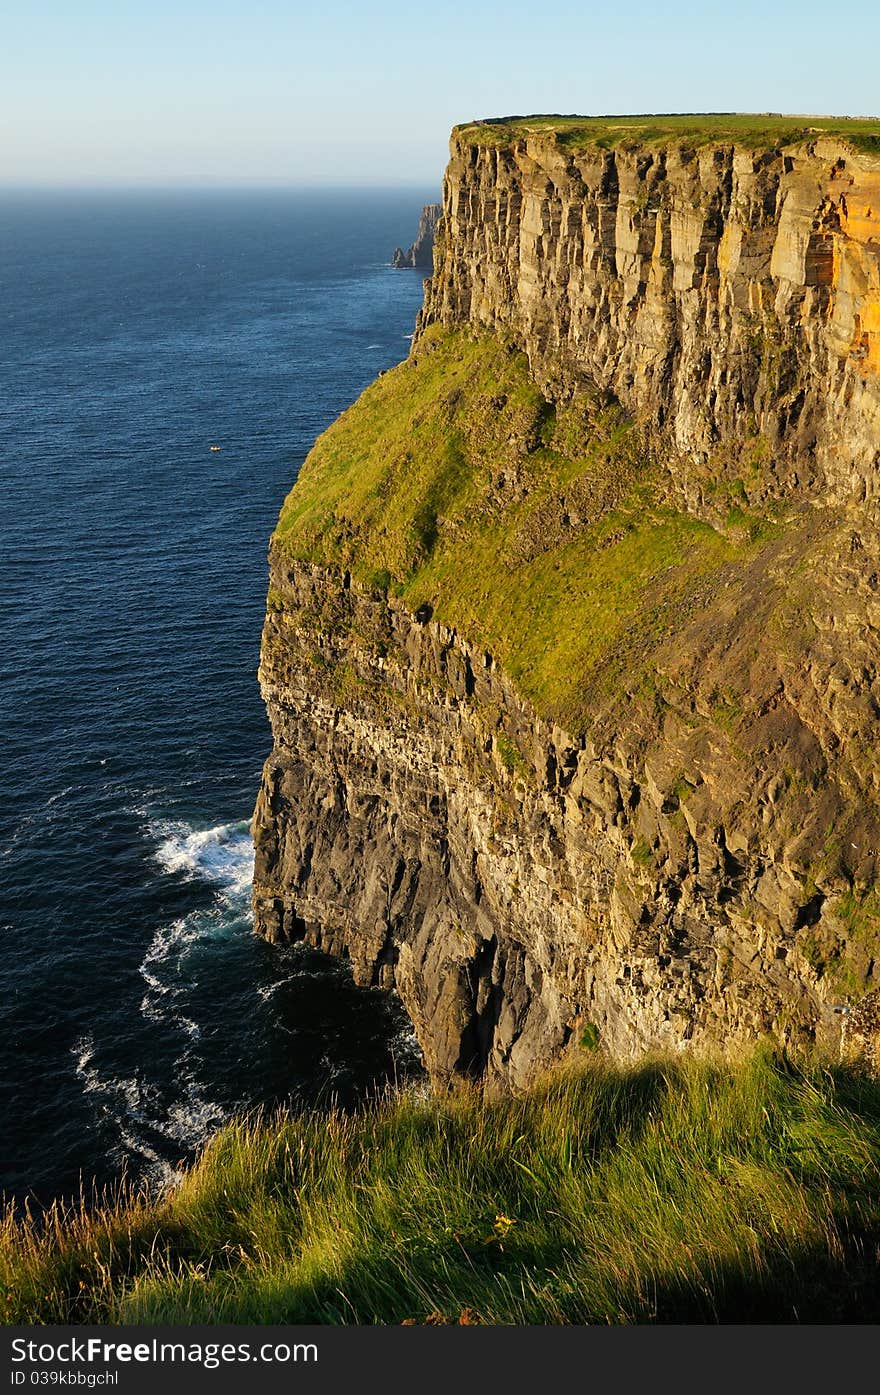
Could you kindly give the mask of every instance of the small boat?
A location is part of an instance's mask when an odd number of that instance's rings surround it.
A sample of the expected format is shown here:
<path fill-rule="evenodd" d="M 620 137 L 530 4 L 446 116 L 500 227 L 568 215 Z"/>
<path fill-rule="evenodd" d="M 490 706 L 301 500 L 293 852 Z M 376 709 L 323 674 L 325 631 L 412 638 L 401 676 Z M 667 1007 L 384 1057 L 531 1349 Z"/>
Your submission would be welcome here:
<path fill-rule="evenodd" d="M 221 451 L 221 446 L 218 444 L 212 444 L 210 447 L 211 452 L 217 453 Z"/>

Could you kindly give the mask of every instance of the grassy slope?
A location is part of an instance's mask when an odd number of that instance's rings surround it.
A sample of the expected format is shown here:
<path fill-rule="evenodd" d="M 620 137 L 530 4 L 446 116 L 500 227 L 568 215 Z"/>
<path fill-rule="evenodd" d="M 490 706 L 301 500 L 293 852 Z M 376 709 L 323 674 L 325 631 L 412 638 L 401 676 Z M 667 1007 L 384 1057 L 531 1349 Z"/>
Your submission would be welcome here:
<path fill-rule="evenodd" d="M 275 537 L 292 557 L 349 568 L 360 580 L 394 588 L 415 608 L 428 601 L 437 616 L 492 652 L 541 713 L 577 730 L 584 724 L 593 703 L 613 689 L 623 675 L 632 687 L 649 671 L 651 650 L 688 618 L 706 582 L 728 566 L 751 558 L 776 532 L 774 525 L 742 513 L 736 491 L 720 499 L 719 529 L 663 503 L 663 475 L 646 457 L 641 440 L 618 410 L 586 397 L 556 411 L 531 382 L 525 358 L 489 336 L 432 328 L 422 340 L 417 357 L 382 376 L 318 440 L 283 508 Z"/>
<path fill-rule="evenodd" d="M 401 1095 L 357 1117 L 317 1115 L 223 1129 L 174 1194 L 158 1202 L 135 1198 L 91 1217 L 50 1217 L 44 1230 L 9 1220 L 0 1232 L 0 1270 L 9 1322 L 437 1322 L 828 1321 L 876 1318 L 880 1281 L 876 1260 L 880 1228 L 880 1086 L 817 1070 L 803 1075 L 762 1053 L 735 1069 L 692 1062 L 644 1064 L 625 1071 L 591 1065 L 538 1086 L 524 1098 L 483 1101 L 475 1093 L 440 1100 Z"/>
<path fill-rule="evenodd" d="M 594 117 L 543 115 L 503 118 L 463 124 L 455 128 L 455 136 L 481 145 L 504 146 L 530 135 L 545 134 L 556 139 L 562 147 L 573 152 L 596 146 L 604 150 L 636 141 L 642 144 L 666 144 L 672 141 L 680 141 L 697 147 L 717 143 L 735 143 L 748 147 L 779 148 L 823 135 L 840 137 L 856 148 L 880 155 L 880 119 L 869 119 L 823 116 L 768 114 L 710 113 L 706 114 L 655 114 Z"/>

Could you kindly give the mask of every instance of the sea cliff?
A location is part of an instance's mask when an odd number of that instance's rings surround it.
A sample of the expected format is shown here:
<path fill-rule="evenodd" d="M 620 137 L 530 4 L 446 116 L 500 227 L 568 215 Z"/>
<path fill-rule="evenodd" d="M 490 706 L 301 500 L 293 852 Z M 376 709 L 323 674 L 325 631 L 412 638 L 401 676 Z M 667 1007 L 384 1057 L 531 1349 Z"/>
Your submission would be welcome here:
<path fill-rule="evenodd" d="M 613 391 L 635 416 L 663 434 L 688 459 L 711 460 L 721 447 L 735 459 L 756 438 L 773 450 L 766 478 L 783 491 L 821 482 L 825 496 L 875 495 L 880 479 L 880 142 L 865 149 L 821 130 L 788 146 L 768 140 L 743 145 L 690 136 L 604 149 L 586 138 L 523 123 L 463 127 L 454 133 L 444 188 L 444 245 L 420 323 L 474 323 L 517 336 L 539 384 L 554 396 L 574 390 L 585 378 Z"/>
<path fill-rule="evenodd" d="M 273 540 L 260 676 L 274 737 L 254 815 L 256 929 L 275 941 L 301 938 L 351 959 L 358 981 L 397 987 L 436 1079 L 464 1074 L 518 1087 L 561 1053 L 734 1048 L 761 1035 L 837 1045 L 839 1013 L 880 986 L 880 761 L 876 746 L 880 601 L 880 160 L 871 131 L 614 131 L 550 119 L 460 127 L 453 135 L 434 265 L 409 362 L 383 376 L 318 442 L 284 508 Z"/>
<path fill-rule="evenodd" d="M 442 209 L 441 204 L 432 203 L 423 206 L 420 217 L 416 236 L 412 245 L 405 251 L 399 247 L 395 249 L 392 259 L 392 265 L 396 268 L 408 268 L 428 270 L 432 267 L 434 240 Z"/>

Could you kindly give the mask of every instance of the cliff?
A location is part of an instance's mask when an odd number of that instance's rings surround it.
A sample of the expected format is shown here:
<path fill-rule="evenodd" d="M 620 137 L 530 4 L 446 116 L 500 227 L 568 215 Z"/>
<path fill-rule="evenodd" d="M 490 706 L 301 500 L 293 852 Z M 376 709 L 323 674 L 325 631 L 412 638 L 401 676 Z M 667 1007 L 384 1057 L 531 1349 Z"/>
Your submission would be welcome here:
<path fill-rule="evenodd" d="M 783 1040 L 838 1040 L 841 1009 L 880 986 L 878 627 L 880 623 L 880 168 L 874 127 L 826 131 L 631 130 L 556 120 L 484 124 L 454 132 L 434 269 L 409 362 L 383 376 L 318 442 L 286 503 L 270 549 L 271 582 L 259 673 L 275 737 L 254 815 L 256 928 L 274 940 L 300 937 L 351 958 L 358 980 L 397 986 L 436 1077 L 465 1073 L 516 1085 L 563 1051 L 730 1048 L 769 1031 Z"/>
<path fill-rule="evenodd" d="M 880 137 L 861 139 L 864 147 L 821 132 L 793 144 L 700 142 L 694 136 L 605 150 L 589 139 L 590 130 L 549 131 L 524 123 L 464 127 L 454 133 L 444 190 L 445 248 L 420 323 L 472 323 L 513 335 L 526 350 L 537 382 L 554 396 L 577 389 L 585 378 L 615 393 L 636 418 L 662 430 L 669 445 L 692 461 L 710 462 L 709 480 L 717 479 L 717 455 L 737 467 L 745 453 L 760 447 L 773 460 L 761 483 L 783 492 L 820 484 L 824 497 L 874 494 L 880 475 Z"/>
<path fill-rule="evenodd" d="M 401 247 L 396 248 L 392 258 L 392 265 L 396 268 L 410 267 L 416 269 L 430 269 L 432 265 L 434 241 L 441 213 L 441 204 L 429 204 L 422 207 L 416 238 L 414 242 L 406 252 Z"/>

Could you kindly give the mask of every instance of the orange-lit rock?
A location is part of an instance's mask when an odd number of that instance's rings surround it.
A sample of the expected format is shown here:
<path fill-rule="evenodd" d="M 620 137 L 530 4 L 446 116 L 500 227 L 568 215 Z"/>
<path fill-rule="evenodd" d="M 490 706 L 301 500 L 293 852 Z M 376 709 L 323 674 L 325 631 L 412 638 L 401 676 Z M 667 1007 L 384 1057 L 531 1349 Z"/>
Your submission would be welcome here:
<path fill-rule="evenodd" d="M 527 351 L 537 379 L 558 394 L 587 376 L 615 393 L 638 418 L 663 429 L 675 449 L 698 460 L 740 450 L 745 434 L 763 437 L 772 449 L 772 490 L 813 485 L 840 497 L 877 497 L 880 480 L 880 161 L 829 137 L 782 150 L 751 150 L 723 144 L 694 151 L 683 143 L 570 153 L 545 131 L 498 149 L 454 133 L 445 188 L 445 231 L 421 323 L 474 321 L 510 333 Z"/>

